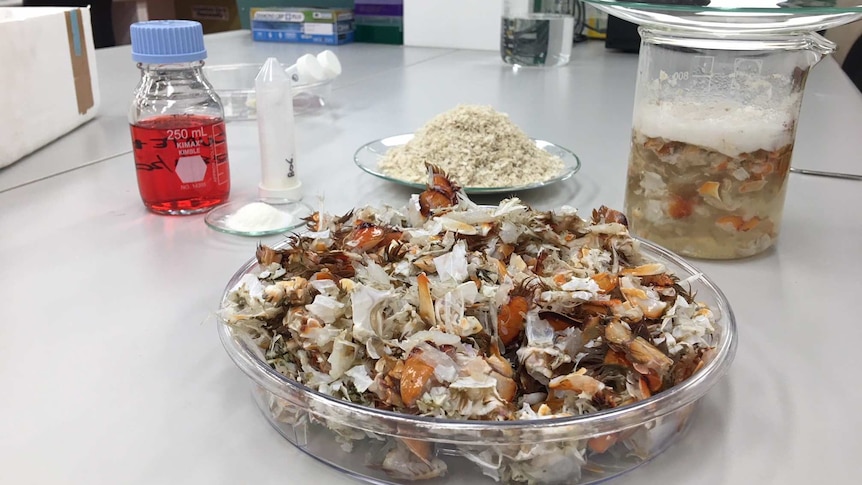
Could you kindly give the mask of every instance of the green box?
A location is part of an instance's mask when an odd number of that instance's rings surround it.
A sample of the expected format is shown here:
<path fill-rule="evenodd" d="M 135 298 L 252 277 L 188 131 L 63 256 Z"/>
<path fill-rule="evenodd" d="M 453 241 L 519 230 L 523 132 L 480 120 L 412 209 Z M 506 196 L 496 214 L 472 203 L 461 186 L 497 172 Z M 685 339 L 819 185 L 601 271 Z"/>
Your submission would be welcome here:
<path fill-rule="evenodd" d="M 354 5 L 354 0 L 237 0 L 242 29 L 251 29 L 250 16 L 251 8 L 264 7 L 295 7 L 318 8 L 334 8 L 353 9 Z"/>
<path fill-rule="evenodd" d="M 357 18 L 355 25 L 355 32 L 354 41 L 359 42 L 398 45 L 403 45 L 403 26 L 400 21 L 402 17 L 397 17 L 399 23 L 390 19 L 386 19 L 379 22 L 369 22 L 367 19 L 363 19 L 364 23 L 360 23 Z"/>

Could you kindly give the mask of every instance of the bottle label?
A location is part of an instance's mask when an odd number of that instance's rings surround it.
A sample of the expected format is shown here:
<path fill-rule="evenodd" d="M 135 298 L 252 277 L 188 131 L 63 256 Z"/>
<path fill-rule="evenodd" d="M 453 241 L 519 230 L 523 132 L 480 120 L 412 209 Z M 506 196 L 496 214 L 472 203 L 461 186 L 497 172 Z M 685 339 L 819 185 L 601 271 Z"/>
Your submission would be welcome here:
<path fill-rule="evenodd" d="M 131 126 L 133 149 L 139 188 L 145 204 L 172 201 L 200 201 L 224 199 L 229 191 L 229 169 L 224 120 L 215 117 L 190 115 L 167 115 L 148 119 Z"/>

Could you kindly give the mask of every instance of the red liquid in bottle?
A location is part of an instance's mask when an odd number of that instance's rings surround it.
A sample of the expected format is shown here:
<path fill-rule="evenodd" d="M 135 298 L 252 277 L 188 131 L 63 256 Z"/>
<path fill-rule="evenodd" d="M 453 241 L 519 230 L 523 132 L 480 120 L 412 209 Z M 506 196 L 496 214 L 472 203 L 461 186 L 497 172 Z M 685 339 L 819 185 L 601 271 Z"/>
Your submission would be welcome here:
<path fill-rule="evenodd" d="M 137 178 L 141 197 L 146 207 L 152 211 L 165 214 L 188 214 L 201 212 L 227 201 L 230 189 L 229 165 L 224 120 L 215 117 L 200 115 L 166 115 L 145 119 L 131 126 L 131 130 Z"/>

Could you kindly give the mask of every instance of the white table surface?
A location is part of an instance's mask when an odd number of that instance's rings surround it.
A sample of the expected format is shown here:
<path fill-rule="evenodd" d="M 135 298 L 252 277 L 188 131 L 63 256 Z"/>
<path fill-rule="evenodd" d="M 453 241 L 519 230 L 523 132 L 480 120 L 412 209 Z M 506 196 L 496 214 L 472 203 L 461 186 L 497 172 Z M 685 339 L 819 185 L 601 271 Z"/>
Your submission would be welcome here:
<path fill-rule="evenodd" d="M 278 483 L 326 485 L 356 483 L 294 449 L 263 420 L 250 398 L 247 380 L 221 349 L 212 315 L 228 277 L 252 255 L 257 241 L 209 231 L 201 216 L 169 217 L 148 214 L 139 201 L 131 154 L 98 160 L 128 149 L 124 99 L 137 77 L 126 47 L 97 52 L 105 108 L 100 118 L 0 174 L 0 279 L 4 291 L 0 346 L 0 483 L 150 484 L 157 483 L 209 484 Z M 761 256 L 736 262 L 695 262 L 725 291 L 738 317 L 740 345 L 730 373 L 706 396 L 690 430 L 677 446 L 613 483 L 748 484 L 856 483 L 862 446 L 861 388 L 856 381 L 862 335 L 857 307 L 862 289 L 862 186 L 857 182 L 792 175 L 779 245 Z M 365 141 L 417 128 L 430 117 L 461 102 L 488 103 L 510 114 L 529 134 L 571 147 L 582 157 L 583 169 L 570 181 L 521 195 L 540 209 L 567 203 L 588 210 L 601 204 L 622 206 L 636 63 L 636 56 L 606 52 L 599 43 L 576 46 L 573 61 L 565 68 L 514 72 L 502 66 L 494 53 L 355 45 L 338 48 L 346 69 L 326 111 L 298 119 L 299 171 L 310 199 L 323 195 L 327 209 L 339 213 L 361 203 L 401 203 L 411 191 L 362 174 L 352 163 L 352 152 Z M 812 71 L 800 122 L 794 166 L 862 172 L 862 97 L 829 58 Z M 240 122 L 227 125 L 234 197 L 253 194 L 258 177 L 256 124 Z M 216 63 L 261 60 L 271 52 L 300 53 L 294 46 L 257 45 L 237 33 L 207 37 L 211 60 Z"/>

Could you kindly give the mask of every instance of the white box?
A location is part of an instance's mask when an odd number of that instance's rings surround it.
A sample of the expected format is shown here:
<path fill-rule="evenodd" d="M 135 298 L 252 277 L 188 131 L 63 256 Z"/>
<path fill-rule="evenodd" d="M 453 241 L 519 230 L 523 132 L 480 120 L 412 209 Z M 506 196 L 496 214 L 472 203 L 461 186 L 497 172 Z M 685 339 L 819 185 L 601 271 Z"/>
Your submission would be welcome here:
<path fill-rule="evenodd" d="M 99 107 L 99 90 L 89 8 L 21 7 L 0 8 L 0 167 L 6 166 L 47 144 L 94 117 Z"/>
<path fill-rule="evenodd" d="M 404 46 L 432 47 L 489 50 L 499 50 L 503 7 L 503 0 L 404 0 Z"/>

